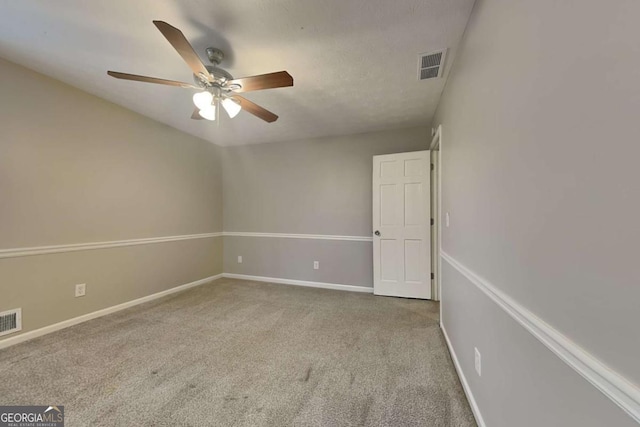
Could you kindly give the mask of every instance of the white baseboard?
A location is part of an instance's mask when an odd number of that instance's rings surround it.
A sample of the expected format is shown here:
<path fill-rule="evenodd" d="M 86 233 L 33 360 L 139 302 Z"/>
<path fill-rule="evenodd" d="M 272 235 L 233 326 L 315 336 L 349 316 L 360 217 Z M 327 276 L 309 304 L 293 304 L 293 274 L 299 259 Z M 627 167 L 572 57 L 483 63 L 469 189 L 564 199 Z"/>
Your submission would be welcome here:
<path fill-rule="evenodd" d="M 6 348 L 13 345 L 20 343 L 100 317 L 113 313 L 181 291 L 207 283 L 223 277 L 230 278 L 284 284 L 338 290 L 357 292 L 372 293 L 374 289 L 369 287 L 308 281 L 235 274 L 225 273 L 212 276 L 182 285 L 150 295 L 80 316 L 34 330 L 0 340 L 0 349 Z"/>
<path fill-rule="evenodd" d="M 636 422 L 640 423 L 640 387 L 620 374 L 547 323 L 492 284 L 462 264 L 445 252 L 440 251 L 441 258 L 458 271 L 510 316 L 568 365 L 633 418 Z"/>
<path fill-rule="evenodd" d="M 4 348 L 41 336 L 81 323 L 138 305 L 147 302 L 178 292 L 210 282 L 224 276 L 219 274 L 185 284 L 163 291 L 120 304 L 93 312 L 38 329 L 15 336 L 0 340 L 0 349 Z"/>
<path fill-rule="evenodd" d="M 329 283 L 298 280 L 268 277 L 241 274 L 227 273 L 223 273 L 223 277 L 228 278 L 239 279 L 253 281 L 265 282 L 290 285 L 329 289 L 347 291 L 369 293 L 373 293 L 373 288 L 371 287 Z"/>
<path fill-rule="evenodd" d="M 441 320 L 440 325 L 448 347 L 457 373 L 466 396 L 470 404 L 473 414 L 479 427 L 487 427 L 483 419 L 479 408 L 472 393 L 463 371 L 457 357 L 454 349 L 451 343 L 443 323 Z"/>

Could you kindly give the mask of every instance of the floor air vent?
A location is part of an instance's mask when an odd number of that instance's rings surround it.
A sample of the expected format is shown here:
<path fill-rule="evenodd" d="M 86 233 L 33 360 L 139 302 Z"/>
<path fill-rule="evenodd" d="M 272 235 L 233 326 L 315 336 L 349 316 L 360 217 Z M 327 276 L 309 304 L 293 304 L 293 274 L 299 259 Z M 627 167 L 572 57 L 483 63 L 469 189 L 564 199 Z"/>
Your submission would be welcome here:
<path fill-rule="evenodd" d="M 21 330 L 21 309 L 9 310 L 11 311 L 0 312 L 0 336 L 16 332 Z"/>
<path fill-rule="evenodd" d="M 444 63 L 446 55 L 446 49 L 440 51 L 420 54 L 418 60 L 418 79 L 423 80 L 440 77 L 442 76 L 442 71 L 444 68 Z"/>

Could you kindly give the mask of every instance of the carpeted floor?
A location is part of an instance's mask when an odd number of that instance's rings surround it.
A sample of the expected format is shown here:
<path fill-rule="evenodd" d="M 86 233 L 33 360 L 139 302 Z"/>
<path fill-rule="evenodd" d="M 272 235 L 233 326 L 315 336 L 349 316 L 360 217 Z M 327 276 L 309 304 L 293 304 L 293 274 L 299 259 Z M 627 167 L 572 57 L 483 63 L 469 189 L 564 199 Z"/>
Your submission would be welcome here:
<path fill-rule="evenodd" d="M 437 323 L 438 307 L 434 302 L 373 296 L 366 294 L 223 279 L 105 317 L 100 318 L 0 351 L 0 404 L 65 405 L 66 426 L 358 426 L 476 426 Z"/>

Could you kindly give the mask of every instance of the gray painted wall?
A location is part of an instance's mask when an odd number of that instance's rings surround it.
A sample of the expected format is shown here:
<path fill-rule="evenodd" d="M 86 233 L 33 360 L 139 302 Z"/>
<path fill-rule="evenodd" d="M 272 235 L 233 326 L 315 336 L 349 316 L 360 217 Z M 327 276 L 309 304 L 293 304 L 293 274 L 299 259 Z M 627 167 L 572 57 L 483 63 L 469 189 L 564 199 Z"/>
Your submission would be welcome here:
<path fill-rule="evenodd" d="M 424 127 L 345 136 L 237 147 L 223 148 L 224 231 L 355 236 L 372 236 L 372 157 L 376 155 L 427 149 L 430 138 L 428 129 Z M 225 237 L 225 272 L 282 278 L 367 286 L 372 286 L 372 243 L 316 240 L 295 241 L 276 238 Z M 313 260 L 321 261 L 320 270 L 313 270 Z M 244 262 L 237 264 L 237 255 L 242 255 Z"/>
<path fill-rule="evenodd" d="M 274 238 L 224 236 L 224 273 L 231 273 L 258 276 L 370 287 L 373 283 L 373 264 L 372 243 L 368 242 Z M 243 255 L 243 264 L 237 264 L 237 255 Z M 320 266 L 318 270 L 313 269 L 313 261 L 318 261 Z"/>
<path fill-rule="evenodd" d="M 216 232 L 222 231 L 222 177 L 219 148 L 59 82 L 4 60 L 0 60 L 0 115 L 2 122 L 0 134 L 0 249 L 98 242 Z M 21 307 L 25 332 L 217 274 L 222 272 L 222 237 L 76 252 L 0 259 L 0 311 Z M 74 285 L 86 282 L 86 297 L 74 298 Z"/>
<path fill-rule="evenodd" d="M 515 2 L 504 0 L 478 0 L 448 81 L 434 123 L 443 125 L 443 206 L 451 215 L 451 227 L 443 229 L 443 249 L 460 263 L 477 273 L 630 381 L 640 385 L 640 342 L 636 326 L 640 323 L 640 277 L 636 264 L 640 231 L 640 177 L 638 173 L 640 122 L 637 118 L 640 107 L 640 52 L 638 48 L 640 3 L 631 0 L 564 2 L 553 1 Z M 444 321 L 486 421 L 489 426 L 590 425 L 633 425 L 632 420 L 567 366 L 554 360 L 547 348 L 527 337 L 523 330 L 463 278 L 445 270 L 443 288 Z M 473 346 L 479 346 L 487 369 L 479 379 L 473 368 Z"/>
<path fill-rule="evenodd" d="M 629 416 L 558 357 L 539 342 L 533 335 L 518 324 L 501 308 L 454 268 L 445 262 L 442 271 L 444 283 L 442 299 L 442 320 L 487 426 L 548 427 L 631 427 L 637 425 Z M 474 346 L 482 352 L 482 376 L 477 376 L 474 369 Z"/>

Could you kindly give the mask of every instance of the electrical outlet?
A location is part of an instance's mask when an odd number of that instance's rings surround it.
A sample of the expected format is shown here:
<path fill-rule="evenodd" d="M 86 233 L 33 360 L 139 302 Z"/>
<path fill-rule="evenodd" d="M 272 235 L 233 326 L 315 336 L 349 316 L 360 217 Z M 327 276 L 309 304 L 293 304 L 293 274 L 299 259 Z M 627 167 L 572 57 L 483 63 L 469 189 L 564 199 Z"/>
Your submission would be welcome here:
<path fill-rule="evenodd" d="M 86 284 L 78 284 L 76 285 L 75 286 L 75 297 L 80 297 L 85 296 L 86 292 Z"/>
<path fill-rule="evenodd" d="M 480 375 L 481 377 L 481 355 L 478 349 L 476 347 L 475 349 L 475 369 L 479 377 Z"/>
<path fill-rule="evenodd" d="M 319 268 L 319 263 L 318 261 L 314 261 L 313 266 L 314 270 L 318 270 Z"/>
<path fill-rule="evenodd" d="M 445 217 L 446 221 L 445 220 L 446 224 L 447 229 L 448 228 L 450 224 L 450 217 L 448 212 L 447 212 Z"/>
<path fill-rule="evenodd" d="M 240 263 L 244 262 L 243 261 L 243 260 L 242 256 L 238 256 L 237 258 L 237 262 Z"/>

